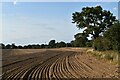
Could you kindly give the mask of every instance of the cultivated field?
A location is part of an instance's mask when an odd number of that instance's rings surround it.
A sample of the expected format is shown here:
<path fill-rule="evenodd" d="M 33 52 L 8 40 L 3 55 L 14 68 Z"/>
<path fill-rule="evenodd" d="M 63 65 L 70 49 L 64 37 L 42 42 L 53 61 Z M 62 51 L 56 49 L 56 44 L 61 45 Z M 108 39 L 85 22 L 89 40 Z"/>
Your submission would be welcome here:
<path fill-rule="evenodd" d="M 50 79 L 52 78 L 57 79 L 61 79 L 61 78 L 65 79 L 76 78 L 74 79 L 87 78 L 115 78 L 117 75 L 116 69 L 115 65 L 111 64 L 110 63 L 103 60 L 99 60 L 89 54 L 86 54 L 86 49 L 70 48 L 63 48 L 59 49 L 4 49 L 2 53 L 2 68 L 3 72 L 2 79 L 5 80 L 20 80 L 24 79 L 25 80 L 35 80 Z"/>

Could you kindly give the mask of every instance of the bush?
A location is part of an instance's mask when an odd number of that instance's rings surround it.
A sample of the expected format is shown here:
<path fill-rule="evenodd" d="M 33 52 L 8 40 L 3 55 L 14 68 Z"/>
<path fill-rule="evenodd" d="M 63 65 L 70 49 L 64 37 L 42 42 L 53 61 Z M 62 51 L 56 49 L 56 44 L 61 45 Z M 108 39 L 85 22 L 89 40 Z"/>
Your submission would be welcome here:
<path fill-rule="evenodd" d="M 120 22 L 119 22 L 117 23 L 116 23 L 109 28 L 103 35 L 111 41 L 113 50 L 115 50 L 119 51 L 120 54 L 120 34 L 119 36 L 120 30 Z"/>
<path fill-rule="evenodd" d="M 87 42 L 86 43 L 87 48 L 88 47 L 92 47 L 93 41 L 92 40 Z"/>
<path fill-rule="evenodd" d="M 112 49 L 111 48 L 111 42 L 106 38 L 103 37 L 99 37 L 95 39 L 93 43 L 93 48 L 96 50 L 103 51 Z"/>

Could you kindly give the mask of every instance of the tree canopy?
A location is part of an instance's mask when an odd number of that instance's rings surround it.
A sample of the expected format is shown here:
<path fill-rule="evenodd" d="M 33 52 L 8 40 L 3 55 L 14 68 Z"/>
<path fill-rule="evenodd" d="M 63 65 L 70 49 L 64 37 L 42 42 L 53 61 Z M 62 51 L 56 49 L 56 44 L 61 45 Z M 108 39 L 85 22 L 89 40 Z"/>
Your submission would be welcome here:
<path fill-rule="evenodd" d="M 101 35 L 99 34 L 101 34 L 107 30 L 112 25 L 117 21 L 115 16 L 113 16 L 113 15 L 110 11 L 104 10 L 103 10 L 101 6 L 98 6 L 94 7 L 86 7 L 82 8 L 82 11 L 80 12 L 76 12 L 72 14 L 72 18 L 73 22 L 71 23 L 75 23 L 78 28 L 80 29 L 84 29 L 83 33 L 84 33 L 88 36 L 90 34 L 92 35 L 93 39 L 95 39 Z"/>
<path fill-rule="evenodd" d="M 74 35 L 75 41 L 74 42 L 74 46 L 79 47 L 85 47 L 86 45 L 86 43 L 88 40 L 85 34 L 83 33 L 76 33 L 78 34 Z"/>
<path fill-rule="evenodd" d="M 49 46 L 52 48 L 56 47 L 55 46 L 55 40 L 51 40 L 49 43 Z"/>

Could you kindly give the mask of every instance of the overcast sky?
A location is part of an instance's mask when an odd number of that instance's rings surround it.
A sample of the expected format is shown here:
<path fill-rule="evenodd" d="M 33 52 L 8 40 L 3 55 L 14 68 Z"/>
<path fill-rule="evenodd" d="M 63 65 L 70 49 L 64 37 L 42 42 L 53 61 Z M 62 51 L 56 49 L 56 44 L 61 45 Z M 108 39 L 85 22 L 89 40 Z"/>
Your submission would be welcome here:
<path fill-rule="evenodd" d="M 5 43 L 16 43 L 17 45 L 22 44 L 22 45 L 29 44 L 38 44 L 47 43 L 52 39 L 54 39 L 59 42 L 60 41 L 70 42 L 70 41 L 74 39 L 74 35 L 79 32 L 81 32 L 81 30 L 78 30 L 76 26 L 72 23 L 72 13 L 74 13 L 76 11 L 80 12 L 82 8 L 88 6 L 93 7 L 91 6 L 101 5 L 105 10 L 109 10 L 116 16 L 118 16 L 118 3 L 116 2 L 88 2 L 48 2 L 13 2 L 4 2 L 2 5 L 2 42 Z"/>

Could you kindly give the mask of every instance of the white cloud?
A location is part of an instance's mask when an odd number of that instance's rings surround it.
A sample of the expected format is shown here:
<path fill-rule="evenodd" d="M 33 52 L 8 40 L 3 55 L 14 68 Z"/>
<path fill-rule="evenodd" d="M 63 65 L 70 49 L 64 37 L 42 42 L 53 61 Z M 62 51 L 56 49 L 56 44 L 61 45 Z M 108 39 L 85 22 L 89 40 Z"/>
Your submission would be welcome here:
<path fill-rule="evenodd" d="M 116 6 L 115 8 L 114 6 L 113 10 L 117 10 Z"/>
<path fill-rule="evenodd" d="M 91 7 L 102 6 L 101 4 L 97 4 L 93 5 L 83 6 L 81 7 Z"/>
<path fill-rule="evenodd" d="M 101 4 L 97 4 L 94 6 L 101 6 Z"/>
<path fill-rule="evenodd" d="M 17 1 L 15 0 L 13 1 L 13 5 L 16 5 L 17 3 Z"/>

